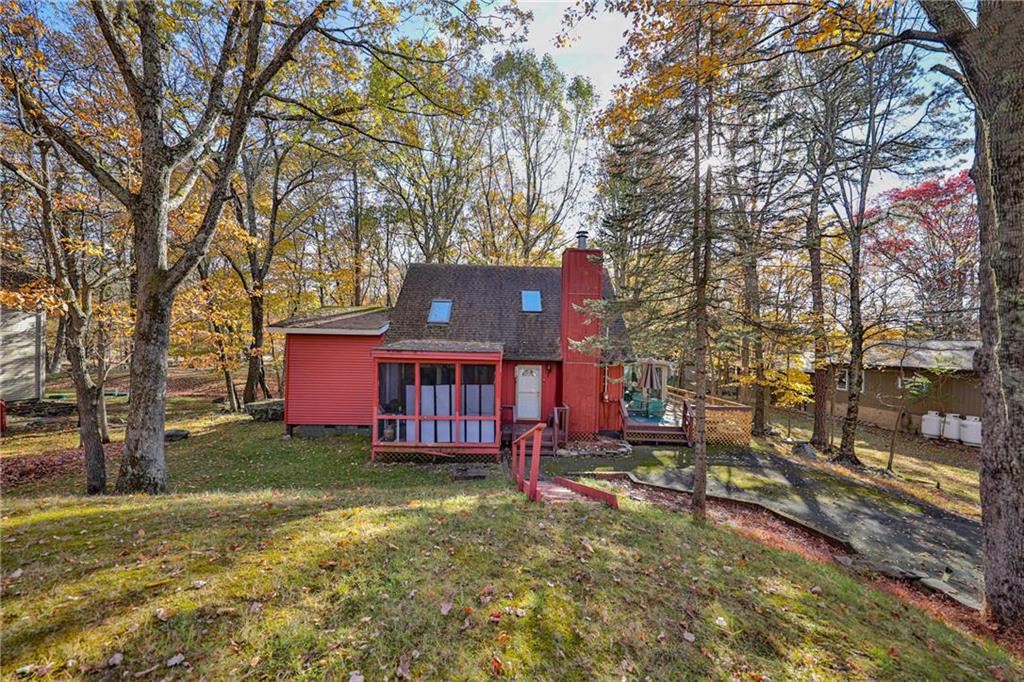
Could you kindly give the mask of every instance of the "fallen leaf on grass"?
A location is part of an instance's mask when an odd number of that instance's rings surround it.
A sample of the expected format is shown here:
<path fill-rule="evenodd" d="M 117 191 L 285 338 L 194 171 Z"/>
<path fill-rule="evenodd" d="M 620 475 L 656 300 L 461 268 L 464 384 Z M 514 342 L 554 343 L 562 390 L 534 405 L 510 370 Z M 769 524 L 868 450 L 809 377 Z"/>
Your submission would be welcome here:
<path fill-rule="evenodd" d="M 443 616 L 447 616 L 453 607 L 452 602 L 446 601 L 440 605 L 440 611 Z"/>
<path fill-rule="evenodd" d="M 727 622 L 723 617 L 719 616 L 715 620 L 716 625 L 723 628 L 727 627 Z"/>
<path fill-rule="evenodd" d="M 178 653 L 171 657 L 172 658 L 167 659 L 165 663 L 167 667 L 174 667 L 179 665 L 185 661 L 185 657 L 182 653 Z"/>
<path fill-rule="evenodd" d="M 684 640 L 690 643 L 694 642 L 696 638 L 692 632 L 688 631 L 684 631 L 683 636 Z"/>
<path fill-rule="evenodd" d="M 403 655 L 399 658 L 399 662 L 396 671 L 397 679 L 412 679 L 410 668 L 410 660 L 408 655 Z"/>
<path fill-rule="evenodd" d="M 497 656 L 493 656 L 491 662 L 491 671 L 494 675 L 499 676 L 501 675 L 504 667 L 503 663 Z"/>
<path fill-rule="evenodd" d="M 365 678 L 363 674 L 359 671 L 354 671 L 350 673 L 348 682 L 365 682 Z"/>
<path fill-rule="evenodd" d="M 173 614 L 164 608 L 159 608 L 155 613 L 156 618 L 163 622 L 166 622 L 171 619 L 172 615 Z"/>
<path fill-rule="evenodd" d="M 200 589 L 206 585 L 208 581 L 202 580 L 193 580 L 190 585 L 191 589 Z"/>
<path fill-rule="evenodd" d="M 107 661 L 107 667 L 116 667 L 120 666 L 124 658 L 123 653 L 119 652 L 115 652 Z"/>
<path fill-rule="evenodd" d="M 490 622 L 495 623 L 499 623 L 502 615 L 501 612 L 492 612 L 489 617 Z"/>
<path fill-rule="evenodd" d="M 20 567 L 9 574 L 9 578 L 13 579 L 17 579 L 20 578 L 23 573 L 23 571 Z"/>
<path fill-rule="evenodd" d="M 460 628 L 460 631 L 464 631 L 470 628 L 472 624 L 471 623 L 471 619 L 467 616 L 464 620 Z"/>

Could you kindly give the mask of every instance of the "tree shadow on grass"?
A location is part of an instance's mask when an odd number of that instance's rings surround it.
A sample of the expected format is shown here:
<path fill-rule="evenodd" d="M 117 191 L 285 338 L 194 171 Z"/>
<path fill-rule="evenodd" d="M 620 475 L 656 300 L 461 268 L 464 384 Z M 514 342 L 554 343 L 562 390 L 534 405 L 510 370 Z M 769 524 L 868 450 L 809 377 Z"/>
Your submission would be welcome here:
<path fill-rule="evenodd" d="M 56 536 L 60 555 L 87 557 L 87 537 L 74 532 L 99 518 L 128 537 L 123 558 L 111 536 L 96 565 L 74 565 L 67 574 L 58 554 L 39 558 L 30 570 L 45 573 L 46 580 L 18 585 L 27 592 L 11 605 L 5 596 L 5 673 L 23 665 L 76 660 L 98 666 L 116 651 L 125 654 L 121 668 L 99 668 L 94 676 L 111 679 L 159 665 L 180 651 L 198 676 L 341 679 L 358 669 L 370 680 L 393 676 L 404 657 L 413 677 L 432 679 L 486 679 L 497 657 L 509 673 L 528 679 L 589 679 L 625 676 L 665 679 L 723 677 L 754 670 L 779 679 L 809 673 L 803 652 L 829 664 L 855 666 L 866 677 L 945 671 L 953 658 L 973 672 L 1005 659 L 928 620 L 914 625 L 916 634 L 936 641 L 936 650 L 908 648 L 897 662 L 883 654 L 892 643 L 908 641 L 899 619 L 881 617 L 899 605 L 891 598 L 866 589 L 840 573 L 749 542 L 724 529 L 642 505 L 627 504 L 621 512 L 585 504 L 542 506 L 480 484 L 371 490 L 268 492 L 107 499 L 108 513 L 75 515 L 75 500 L 63 501 L 68 514 L 21 518 L 22 535 L 3 561 L 28 559 L 37 547 L 21 541 Z M 71 610 L 54 615 L 47 608 L 71 595 L 83 595 Z M 820 609 L 816 602 L 842 598 L 843 608 Z"/>

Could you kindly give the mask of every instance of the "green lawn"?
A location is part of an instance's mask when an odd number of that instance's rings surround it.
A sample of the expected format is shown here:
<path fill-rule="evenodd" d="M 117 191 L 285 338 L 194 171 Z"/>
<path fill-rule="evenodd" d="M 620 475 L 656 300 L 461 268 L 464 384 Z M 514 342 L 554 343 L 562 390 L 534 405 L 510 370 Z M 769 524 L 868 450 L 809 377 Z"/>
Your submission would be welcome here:
<path fill-rule="evenodd" d="M 408 465 L 369 465 L 367 440 L 356 437 L 283 441 L 281 426 L 210 413 L 208 399 L 175 399 L 171 426 L 192 425 L 197 435 L 167 448 L 172 493 L 158 497 L 80 497 L 74 476 L 2 491 L 3 636 L 2 674 L 113 679 L 151 669 L 148 680 L 169 676 L 347 679 L 357 670 L 367 679 L 484 679 L 498 675 L 521 679 L 984 679 L 999 665 L 1007 680 L 1024 673 L 1024 669 L 990 641 L 952 629 L 842 571 L 762 546 L 726 527 L 700 524 L 689 516 L 625 498 L 620 511 L 585 504 L 543 508 L 516 495 L 497 471 L 485 481 L 455 481 L 431 468 Z M 180 653 L 184 663 L 167 666 Z"/>

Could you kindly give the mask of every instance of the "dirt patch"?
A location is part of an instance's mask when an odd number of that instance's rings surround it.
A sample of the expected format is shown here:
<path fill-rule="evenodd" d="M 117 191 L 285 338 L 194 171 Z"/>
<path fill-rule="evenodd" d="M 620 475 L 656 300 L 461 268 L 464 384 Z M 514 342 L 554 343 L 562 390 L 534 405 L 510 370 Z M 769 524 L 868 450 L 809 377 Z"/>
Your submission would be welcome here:
<path fill-rule="evenodd" d="M 712 522 L 730 526 L 763 545 L 781 550 L 794 552 L 809 560 L 821 563 L 845 565 L 842 557 L 850 556 L 821 538 L 784 522 L 773 514 L 753 510 L 743 505 L 721 500 L 708 500 L 707 507 L 708 517 Z M 1024 660 L 1024 632 L 998 631 L 976 611 L 964 607 L 941 595 L 923 592 L 904 582 L 880 576 L 872 576 L 867 583 L 925 612 L 953 628 L 991 639 L 1017 657 Z M 691 494 L 679 491 L 663 490 L 635 484 L 627 479 L 618 479 L 613 482 L 627 491 L 630 498 L 649 502 L 671 510 L 689 513 Z M 922 639 L 922 646 L 936 646 Z"/>
<path fill-rule="evenodd" d="M 82 448 L 71 448 L 26 455 L 3 458 L 0 462 L 0 487 L 6 488 L 53 479 L 69 473 L 84 473 L 84 456 Z M 122 443 L 105 445 L 105 452 L 110 464 L 109 457 L 120 455 Z"/>

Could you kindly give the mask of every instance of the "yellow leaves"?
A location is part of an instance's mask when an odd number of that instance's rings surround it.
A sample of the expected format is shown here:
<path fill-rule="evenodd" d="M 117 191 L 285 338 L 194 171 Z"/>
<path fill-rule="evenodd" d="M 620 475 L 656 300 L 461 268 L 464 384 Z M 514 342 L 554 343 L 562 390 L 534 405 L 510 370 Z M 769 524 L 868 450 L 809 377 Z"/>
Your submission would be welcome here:
<path fill-rule="evenodd" d="M 25 284 L 16 290 L 0 290 L 0 304 L 8 308 L 26 311 L 30 311 L 43 309 L 49 312 L 63 312 L 66 308 L 66 303 L 59 288 L 43 278 Z"/>

